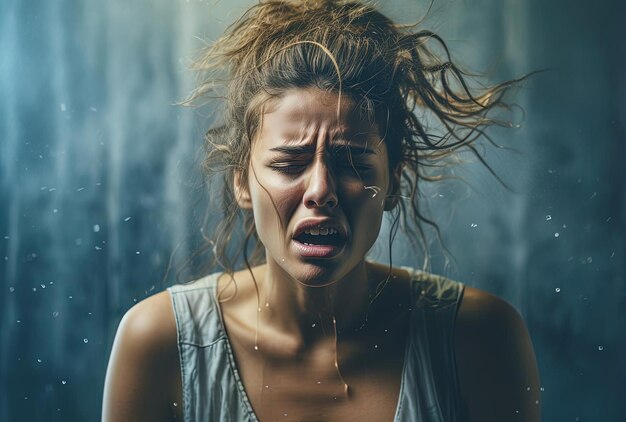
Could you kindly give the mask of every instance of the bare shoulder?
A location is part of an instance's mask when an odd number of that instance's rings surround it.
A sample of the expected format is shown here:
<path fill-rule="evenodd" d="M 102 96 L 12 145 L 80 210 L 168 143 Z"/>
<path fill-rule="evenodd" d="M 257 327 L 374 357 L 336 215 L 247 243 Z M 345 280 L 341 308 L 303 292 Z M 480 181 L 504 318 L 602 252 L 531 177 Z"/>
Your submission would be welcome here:
<path fill-rule="evenodd" d="M 462 397 L 469 411 L 470 421 L 500 421 L 504 420 L 536 422 L 540 420 L 540 384 L 536 361 L 530 337 L 523 319 L 514 307 L 496 296 L 472 287 L 466 287 L 458 312 L 455 333 L 455 348 L 459 382 Z"/>
<path fill-rule="evenodd" d="M 177 330 L 169 293 L 162 292 L 142 301 L 130 309 L 123 317 L 118 328 L 110 358 L 106 378 L 103 405 L 103 421 L 136 420 L 164 421 L 173 419 L 171 404 L 177 400 L 180 382 L 180 374 L 177 344 Z"/>

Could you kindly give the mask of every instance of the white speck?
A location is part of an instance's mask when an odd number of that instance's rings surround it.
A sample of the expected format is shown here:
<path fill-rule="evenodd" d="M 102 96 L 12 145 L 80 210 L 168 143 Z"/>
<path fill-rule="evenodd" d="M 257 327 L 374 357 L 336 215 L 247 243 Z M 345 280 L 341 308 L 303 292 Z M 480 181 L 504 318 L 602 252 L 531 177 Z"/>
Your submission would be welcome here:
<path fill-rule="evenodd" d="M 123 221 L 127 222 L 132 219 L 131 218 L 130 216 L 123 219 L 125 220 Z"/>
<path fill-rule="evenodd" d="M 471 223 L 470 227 L 474 228 L 478 227 L 478 224 L 476 223 Z"/>
<path fill-rule="evenodd" d="M 52 192 L 56 191 L 56 188 L 51 188 L 47 191 Z"/>
<path fill-rule="evenodd" d="M 62 380 L 61 382 L 64 386 L 65 384 L 66 386 L 67 382 L 66 380 Z"/>
<path fill-rule="evenodd" d="M 545 221 L 549 221 L 553 218 L 552 217 L 549 213 L 548 215 L 546 215 L 545 219 L 547 220 Z"/>
<path fill-rule="evenodd" d="M 93 112 L 97 112 L 97 108 L 95 107 L 90 107 L 90 110 Z"/>
<path fill-rule="evenodd" d="M 176 407 L 178 406 L 178 403 L 177 402 L 173 402 L 173 406 Z"/>
<path fill-rule="evenodd" d="M 42 360 L 38 358 L 37 361 L 38 363 L 42 363 Z"/>
<path fill-rule="evenodd" d="M 537 406 L 539 404 L 539 400 L 536 400 L 535 403 Z"/>
<path fill-rule="evenodd" d="M 81 187 L 77 189 L 77 192 L 83 191 L 85 188 L 83 187 Z"/>
<path fill-rule="evenodd" d="M 268 389 L 269 389 L 269 385 L 265 385 L 265 388 Z"/>
<path fill-rule="evenodd" d="M 49 285 L 53 285 L 54 283 L 55 282 L 51 281 L 50 280 Z"/>
<path fill-rule="evenodd" d="M 12 293 L 15 291 L 15 288 L 11 286 L 9 288 L 9 292 Z"/>
<path fill-rule="evenodd" d="M 259 350 L 258 345 L 255 345 L 254 348 L 255 351 L 258 351 Z"/>
<path fill-rule="evenodd" d="M 86 345 L 89 341 L 87 338 L 84 338 L 83 341 Z"/>
<path fill-rule="evenodd" d="M 71 296 L 68 296 L 69 299 L 73 299 L 73 296 L 69 295 Z"/>
<path fill-rule="evenodd" d="M 37 290 L 34 286 L 32 289 L 33 292 L 36 292 Z"/>
<path fill-rule="evenodd" d="M 317 381 L 316 384 L 320 385 L 321 383 L 321 381 Z"/>
<path fill-rule="evenodd" d="M 564 223 L 562 226 L 563 229 L 566 229 L 567 227 L 566 223 L 565 225 Z"/>
<path fill-rule="evenodd" d="M 53 213 L 58 213 L 58 209 L 53 209 Z"/>
<path fill-rule="evenodd" d="M 19 324 L 20 322 L 21 324 L 21 320 L 18 319 L 18 320 L 15 321 Z"/>
<path fill-rule="evenodd" d="M 46 288 L 45 284 L 42 284 L 40 285 L 42 289 L 45 289 Z"/>
<path fill-rule="evenodd" d="M 98 246 L 95 246 L 95 249 L 98 250 L 102 250 L 102 248 Z"/>
<path fill-rule="evenodd" d="M 556 289 L 555 287 L 555 292 L 558 293 L 562 290 L 558 287 Z"/>
<path fill-rule="evenodd" d="M 542 387 L 541 386 L 540 391 L 544 392 L 542 391 L 545 391 L 544 387 Z"/>
<path fill-rule="evenodd" d="M 615 251 L 613 251 L 610 256 L 610 258 L 614 258 L 615 254 Z"/>
<path fill-rule="evenodd" d="M 52 314 L 53 318 L 57 318 L 59 316 L 59 312 L 58 311 L 54 311 Z"/>
<path fill-rule="evenodd" d="M 100 226 L 97 224 L 96 223 L 93 227 L 93 231 L 97 233 L 98 232 L 100 231 Z"/>
<path fill-rule="evenodd" d="M 6 240 L 9 240 L 11 238 L 8 236 L 4 236 L 5 241 Z"/>
<path fill-rule="evenodd" d="M 557 232 L 555 232 L 554 235 L 555 238 L 557 238 L 561 235 Z"/>
<path fill-rule="evenodd" d="M 60 106 L 61 111 L 64 112 L 66 111 L 66 105 L 65 103 L 61 103 Z"/>
<path fill-rule="evenodd" d="M 609 216 L 609 217 L 604 221 L 608 223 L 611 219 L 612 217 Z"/>
<path fill-rule="evenodd" d="M 595 192 L 591 195 L 590 199 L 596 198 L 595 197 L 597 194 L 597 192 L 593 191 Z"/>
<path fill-rule="evenodd" d="M 284 413 L 285 418 L 287 416 L 289 415 L 286 413 Z"/>
<path fill-rule="evenodd" d="M 526 391 L 531 391 L 531 390 L 530 386 L 527 386 Z"/>
<path fill-rule="evenodd" d="M 312 328 L 316 327 L 316 323 L 312 323 L 311 327 L 314 327 Z"/>
<path fill-rule="evenodd" d="M 141 252 L 140 251 L 136 251 L 136 255 L 140 255 Z"/>
<path fill-rule="evenodd" d="M 378 345 L 374 345 L 374 348 L 377 349 L 378 347 Z"/>
<path fill-rule="evenodd" d="M 598 350 L 601 351 L 605 350 L 604 349 L 604 348 L 601 344 L 599 347 L 598 345 Z"/>
<path fill-rule="evenodd" d="M 592 263 L 593 261 L 592 257 L 588 256 L 586 262 L 588 263 Z"/>
<path fill-rule="evenodd" d="M 83 241 L 82 242 L 82 238 L 76 238 L 75 241 L 75 245 L 78 246 L 82 245 Z"/>

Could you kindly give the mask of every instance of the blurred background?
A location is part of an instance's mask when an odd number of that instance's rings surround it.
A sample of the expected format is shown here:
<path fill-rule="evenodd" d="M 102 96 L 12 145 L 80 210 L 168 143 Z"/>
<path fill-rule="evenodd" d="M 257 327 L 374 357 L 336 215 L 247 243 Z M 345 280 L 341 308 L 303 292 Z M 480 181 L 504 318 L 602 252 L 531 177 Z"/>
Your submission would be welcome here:
<path fill-rule="evenodd" d="M 204 218 L 212 194 L 203 188 L 199 165 L 202 155 L 202 135 L 211 122 L 211 106 L 193 110 L 174 105 L 192 90 L 194 78 L 187 65 L 204 43 L 216 38 L 251 2 L 204 0 L 109 0 L 0 0 L 0 421 L 98 421 L 105 371 L 115 330 L 123 313 L 138 301 L 175 282 L 175 271 L 198 245 L 198 222 Z M 448 40 L 453 56 L 473 71 L 487 74 L 485 82 L 497 82 L 548 67 L 521 86 L 513 97 L 525 112 L 515 114 L 521 128 L 493 130 L 492 136 L 507 149 L 485 148 L 485 157 L 510 188 L 505 190 L 479 163 L 469 163 L 454 170 L 463 180 L 428 187 L 425 198 L 455 260 L 445 266 L 441 248 L 433 244 L 433 270 L 502 296 L 516 306 L 528 322 L 542 377 L 542 406 L 545 421 L 626 421 L 626 285 L 625 281 L 626 157 L 626 35 L 621 28 L 626 12 L 623 2 L 570 0 L 436 0 L 423 27 L 434 30 Z M 427 11 L 426 1 L 379 0 L 381 9 L 402 23 L 416 21 Z M 395 248 L 395 264 L 419 266 L 418 253 L 408 253 L 402 238 Z M 384 248 L 374 248 L 372 257 L 386 260 Z"/>

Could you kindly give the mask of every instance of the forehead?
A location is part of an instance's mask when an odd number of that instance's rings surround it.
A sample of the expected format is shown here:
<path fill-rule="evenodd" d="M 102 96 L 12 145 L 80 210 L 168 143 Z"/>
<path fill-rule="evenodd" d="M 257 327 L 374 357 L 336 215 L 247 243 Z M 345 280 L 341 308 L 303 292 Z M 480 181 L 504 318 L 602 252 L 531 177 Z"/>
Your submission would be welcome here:
<path fill-rule="evenodd" d="M 318 89 L 293 89 L 287 91 L 277 98 L 270 101 L 266 106 L 262 117 L 257 140 L 267 147 L 274 145 L 287 143 L 302 144 L 318 143 L 318 141 L 344 143 L 367 146 L 371 148 L 380 148 L 382 143 L 380 139 L 379 131 L 371 113 L 361 107 L 352 97 L 345 95 L 340 96 L 336 93 L 323 91 Z"/>

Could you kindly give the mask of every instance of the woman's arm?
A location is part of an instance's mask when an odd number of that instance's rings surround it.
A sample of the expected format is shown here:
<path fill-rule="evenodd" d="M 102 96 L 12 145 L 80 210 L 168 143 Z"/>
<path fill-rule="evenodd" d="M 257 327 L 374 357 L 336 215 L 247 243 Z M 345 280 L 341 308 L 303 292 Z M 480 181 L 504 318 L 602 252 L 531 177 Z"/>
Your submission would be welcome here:
<path fill-rule="evenodd" d="M 123 318 L 119 326 L 114 343 L 107 371 L 104 392 L 102 419 L 105 422 L 130 421 L 171 421 L 174 416 L 173 411 L 180 389 L 180 375 L 176 328 L 169 292 L 162 292 L 139 303 L 129 310 Z"/>
<path fill-rule="evenodd" d="M 512 421 L 537 422 L 541 420 L 540 403 L 540 383 L 536 361 L 528 331 L 522 318 L 512 306 L 495 296 L 467 286 L 458 312 L 455 336 L 456 357 L 461 394 L 468 409 L 470 422 L 491 422 Z"/>

